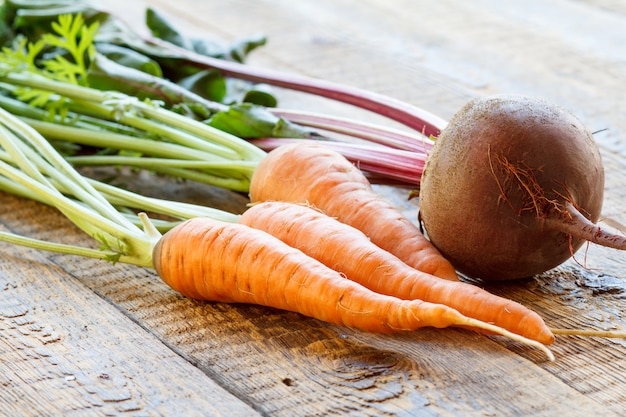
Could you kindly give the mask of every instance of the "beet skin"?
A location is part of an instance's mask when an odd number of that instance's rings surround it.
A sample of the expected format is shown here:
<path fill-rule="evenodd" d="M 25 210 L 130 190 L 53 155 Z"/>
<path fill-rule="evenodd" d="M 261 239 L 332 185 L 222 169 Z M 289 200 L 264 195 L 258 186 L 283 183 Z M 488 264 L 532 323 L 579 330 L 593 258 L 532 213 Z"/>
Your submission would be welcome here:
<path fill-rule="evenodd" d="M 531 276 L 554 268 L 569 258 L 586 241 L 554 226 L 569 220 L 568 206 L 573 207 L 594 223 L 598 220 L 602 207 L 604 183 L 604 169 L 598 148 L 591 134 L 578 119 L 568 112 L 543 100 L 522 96 L 493 96 L 472 100 L 454 116 L 436 141 L 425 167 L 420 190 L 420 217 L 429 238 L 461 273 L 486 280 L 505 280 Z"/>

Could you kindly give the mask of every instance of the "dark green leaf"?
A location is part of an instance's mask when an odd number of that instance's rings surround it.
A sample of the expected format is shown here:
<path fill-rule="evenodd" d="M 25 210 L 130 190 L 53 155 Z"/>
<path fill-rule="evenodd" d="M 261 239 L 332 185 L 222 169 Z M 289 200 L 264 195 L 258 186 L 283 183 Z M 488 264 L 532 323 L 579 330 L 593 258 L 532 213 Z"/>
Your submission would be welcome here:
<path fill-rule="evenodd" d="M 149 7 L 146 12 L 146 24 L 153 36 L 181 47 L 203 55 L 224 59 L 228 59 L 239 62 L 243 62 L 249 53 L 260 46 L 265 45 L 266 41 L 266 37 L 261 35 L 256 35 L 251 37 L 238 40 L 230 45 L 224 45 L 216 41 L 204 38 L 191 38 L 187 37 L 177 28 L 162 14 Z"/>
<path fill-rule="evenodd" d="M 177 84 L 184 88 L 212 101 L 222 102 L 226 94 L 226 81 L 219 71 L 210 69 L 198 71 L 194 74 L 179 80 Z"/>
<path fill-rule="evenodd" d="M 312 136 L 312 132 L 309 130 L 296 125 L 274 115 L 265 108 L 247 103 L 231 106 L 228 111 L 221 112 L 216 114 L 206 121 L 208 125 L 243 138 L 281 137 L 285 138 L 308 138 Z"/>
<path fill-rule="evenodd" d="M 15 36 L 15 32 L 11 28 L 14 17 L 14 14 L 4 2 L 0 6 L 0 45 L 6 45 L 12 41 Z"/>
<path fill-rule="evenodd" d="M 258 47 L 265 45 L 267 40 L 265 36 L 261 35 L 257 35 L 252 37 L 241 39 L 235 42 L 230 46 L 227 57 L 235 61 L 243 63 L 245 60 L 248 54 Z"/>
<path fill-rule="evenodd" d="M 96 46 L 99 53 L 105 56 L 110 60 L 116 62 L 117 64 L 136 69 L 151 75 L 162 77 L 163 75 L 162 71 L 158 63 L 154 60 L 129 48 L 124 47 L 108 43 L 98 43 Z"/>
<path fill-rule="evenodd" d="M 209 56 L 222 59 L 226 58 L 228 54 L 228 48 L 224 44 L 217 41 L 211 39 L 201 38 L 192 38 L 191 41 L 192 46 L 191 50 L 198 53 L 202 55 Z"/>
<path fill-rule="evenodd" d="M 88 72 L 88 82 L 91 87 L 103 90 L 115 90 L 144 99 L 149 99 L 163 101 L 168 107 L 176 104 L 188 102 L 204 106 L 211 112 L 222 110 L 223 107 L 204 98 L 165 79 L 117 63 L 100 54 L 96 54 Z"/>
<path fill-rule="evenodd" d="M 213 113 L 205 106 L 197 102 L 187 102 L 183 103 L 174 104 L 171 108 L 171 110 L 189 117 L 195 118 L 199 120 L 203 120 L 209 118 Z"/>
<path fill-rule="evenodd" d="M 58 21 L 59 16 L 69 14 L 75 15 L 80 14 L 85 18 L 86 23 L 91 23 L 98 21 L 105 20 L 109 14 L 105 12 L 95 9 L 86 1 L 77 0 L 75 1 L 40 1 L 36 2 L 30 1 L 12 1 L 8 2 L 8 6 L 14 17 L 12 24 L 13 29 L 26 36 L 31 40 L 36 40 L 43 34 L 52 32 L 51 27 L 52 23 Z"/>
<path fill-rule="evenodd" d="M 245 93 L 242 100 L 243 102 L 250 103 L 266 107 L 277 107 L 277 100 L 275 96 L 272 92 L 270 87 L 265 84 L 255 84 L 248 90 Z"/>
<path fill-rule="evenodd" d="M 170 23 L 166 17 L 155 10 L 151 8 L 147 8 L 146 13 L 146 25 L 154 36 L 186 49 L 192 49 L 192 45 L 189 40 Z"/>

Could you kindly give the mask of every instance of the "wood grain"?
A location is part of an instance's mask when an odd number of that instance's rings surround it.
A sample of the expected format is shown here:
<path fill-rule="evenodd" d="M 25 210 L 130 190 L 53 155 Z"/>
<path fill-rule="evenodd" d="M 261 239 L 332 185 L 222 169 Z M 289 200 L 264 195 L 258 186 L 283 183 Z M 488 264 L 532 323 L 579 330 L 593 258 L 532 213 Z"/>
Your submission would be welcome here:
<path fill-rule="evenodd" d="M 0 410 L 16 415 L 90 414 L 99 415 L 150 415 L 383 416 L 485 416 L 624 415 L 626 411 L 626 345 L 624 341 L 594 338 L 559 337 L 553 348 L 558 361 L 547 363 L 539 353 L 513 343 L 460 330 L 430 330 L 391 336 L 372 335 L 330 325 L 294 314 L 259 307 L 195 302 L 173 292 L 150 270 L 31 251 L 2 244 L 0 264 Z M 555 0 L 548 3 L 534 0 L 514 5 L 488 0 L 463 4 L 449 0 L 383 2 L 374 0 L 334 2 L 330 0 L 290 2 L 285 0 L 202 2 L 157 0 L 125 2 L 112 0 L 105 3 L 131 22 L 141 22 L 144 8 L 150 4 L 183 25 L 188 33 L 229 41 L 260 32 L 268 35 L 269 43 L 250 57 L 250 64 L 327 79 L 381 92 L 413 103 L 447 118 L 475 95 L 504 92 L 540 95 L 571 110 L 597 133 L 607 172 L 604 224 L 613 227 L 626 224 L 626 124 L 623 88 L 626 83 L 626 33 L 622 30 L 626 11 L 620 2 L 607 0 Z M 544 275 L 513 283 L 480 286 L 521 302 L 538 311 L 552 327 L 626 329 L 623 315 L 626 271 L 623 253 L 591 246 L 576 257 L 587 269 L 572 261 Z M 0 193 L 0 225 L 18 233 L 69 243 L 89 244 L 83 235 L 52 209 Z M 145 180 L 122 177 L 120 181 L 158 195 L 214 205 L 236 212 L 245 209 L 245 196 L 205 187 L 153 182 L 148 190 Z M 377 117 L 349 107 L 280 90 L 282 105 L 316 109 L 380 122 Z M 376 188 L 415 220 L 419 203 L 406 201 L 406 189 Z"/>
<path fill-rule="evenodd" d="M 138 413 L 145 415 L 192 415 L 200 412 L 218 416 L 244 416 L 257 415 L 253 409 L 230 394 L 202 372 L 143 329 L 141 325 L 126 318 L 119 308 L 107 302 L 40 253 L 2 246 L 3 255 L 0 261 L 0 343 L 1 373 L 0 414 L 8 416 L 38 415 L 114 415 Z M 2 202 L 22 215 L 28 213 L 18 208 L 31 205 L 19 203 L 4 195 Z M 52 215 L 43 218 L 52 222 L 60 216 Z M 41 211 L 40 206 L 31 209 Z"/>

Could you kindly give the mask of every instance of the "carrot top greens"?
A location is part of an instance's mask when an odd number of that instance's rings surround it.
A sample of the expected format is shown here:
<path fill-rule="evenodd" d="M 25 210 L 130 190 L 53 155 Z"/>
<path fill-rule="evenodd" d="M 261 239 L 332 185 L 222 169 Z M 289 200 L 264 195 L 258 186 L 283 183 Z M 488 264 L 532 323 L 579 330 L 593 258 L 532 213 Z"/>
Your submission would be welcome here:
<path fill-rule="evenodd" d="M 233 181 L 231 177 L 245 176 L 255 163 L 235 164 L 215 158 L 202 158 L 207 165 L 201 168 L 197 162 L 180 163 L 190 157 L 175 157 L 176 152 L 168 147 L 166 163 L 162 152 L 149 152 L 164 147 L 144 146 L 131 138 L 146 138 L 170 141 L 169 135 L 151 125 L 120 119 L 126 109 L 119 107 L 113 111 L 100 99 L 68 86 L 80 86 L 102 91 L 115 91 L 158 106 L 239 138 L 254 139 L 256 147 L 268 151 L 282 144 L 276 138 L 292 140 L 324 140 L 353 162 L 358 163 L 374 182 L 418 186 L 424 160 L 432 144 L 430 137 L 446 123 L 420 109 L 364 91 L 325 84 L 319 89 L 315 80 L 287 80 L 280 72 L 256 81 L 258 70 L 243 63 L 248 53 L 266 42 L 262 36 L 244 39 L 224 48 L 206 39 L 189 39 L 153 9 L 146 9 L 146 24 L 155 37 L 143 38 L 114 16 L 85 2 L 68 3 L 59 8 L 56 2 L 42 1 L 27 7 L 14 2 L 2 3 L 0 38 L 8 39 L 0 57 L 0 105 L 36 128 L 67 157 L 78 156 L 70 161 L 75 165 L 126 165 L 211 184 L 245 192 L 246 181 Z M 277 100 L 266 83 L 338 99 L 395 119 L 414 118 L 403 122 L 419 131 L 401 130 L 331 116 L 275 107 Z M 63 89 L 33 83 L 32 73 L 66 85 Z"/>
<path fill-rule="evenodd" d="M 242 139 L 162 107 L 158 101 L 140 99 L 119 92 L 103 91 L 87 87 L 87 70 L 84 56 L 91 57 L 95 54 L 93 39 L 98 27 L 97 22 L 86 27 L 81 16 L 62 15 L 53 25 L 56 35 L 47 33 L 34 43 L 20 40 L 15 49 L 5 48 L 0 56 L 0 89 L 5 93 L 1 96 L 0 105 L 17 115 L 51 140 L 94 147 L 99 150 L 95 155 L 83 156 L 74 162 L 85 164 L 124 164 L 132 166 L 149 167 L 153 170 L 240 191 L 247 190 L 250 176 L 256 164 L 266 153 Z M 71 55 L 72 61 L 59 54 L 36 65 L 36 58 L 48 48 L 62 48 Z"/>
<path fill-rule="evenodd" d="M 261 137 L 283 134 L 290 138 L 325 138 L 269 112 L 265 107 L 248 103 L 227 103 L 226 92 L 219 102 L 210 100 L 160 76 L 160 61 L 147 72 L 113 63 L 101 52 L 115 36 L 118 21 L 79 7 L 78 3 L 69 8 L 76 14 L 59 14 L 57 9 L 42 7 L 31 21 L 34 9 L 5 12 L 15 23 L 13 37 L 0 52 L 0 97 L 2 136 L 0 155 L 0 189 L 59 208 L 75 224 L 99 242 L 100 250 L 73 247 L 2 233 L 1 239 L 39 248 L 149 266 L 149 249 L 154 242 L 155 231 L 139 219 L 135 212 L 146 211 L 167 215 L 170 220 L 154 220 L 150 223 L 163 233 L 186 218 L 203 216 L 233 222 L 239 219 L 237 215 L 209 208 L 146 197 L 81 176 L 73 167 L 84 165 L 128 166 L 247 193 L 252 174 L 266 154 L 260 147 L 221 128 L 236 126 L 235 131 L 247 130 Z M 366 155 L 375 162 L 384 151 L 394 156 L 384 165 L 378 165 L 382 175 L 403 159 L 423 161 L 425 153 L 415 151 L 425 143 L 408 133 L 336 118 L 280 110 L 306 124 L 362 139 L 380 141 L 374 150 L 357 143 L 342 145 L 355 159 Z M 239 63 L 256 43 L 251 43 L 237 54 Z M 133 95 L 123 92 L 130 84 L 141 86 Z M 154 24 L 165 24 L 155 13 L 148 13 Z M 120 62 L 128 62 L 128 51 L 114 50 L 124 54 Z M 46 12 L 50 12 L 47 26 L 42 26 Z M 200 120 L 198 114 L 210 114 L 210 119 Z M 122 80 L 112 85 L 110 79 Z M 264 102 L 273 102 L 266 95 Z"/>

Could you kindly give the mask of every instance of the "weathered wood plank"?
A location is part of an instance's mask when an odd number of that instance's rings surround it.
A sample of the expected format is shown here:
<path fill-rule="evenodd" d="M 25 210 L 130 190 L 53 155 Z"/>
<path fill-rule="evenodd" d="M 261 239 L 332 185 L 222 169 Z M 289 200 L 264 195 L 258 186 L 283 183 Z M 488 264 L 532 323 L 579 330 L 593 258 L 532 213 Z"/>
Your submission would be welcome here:
<path fill-rule="evenodd" d="M 150 271 L 67 256 L 42 254 L 3 245 L 0 275 L 3 290 L 0 294 L 0 371 L 3 387 L 0 405 L 17 414 L 93 411 L 97 414 L 142 414 L 233 415 L 254 411 L 219 388 L 224 388 L 264 415 L 512 415 L 624 415 L 625 397 L 624 342 L 601 339 L 559 338 L 554 348 L 558 362 L 547 364 L 537 352 L 497 339 L 454 330 L 427 330 L 408 335 L 376 336 L 328 325 L 293 314 L 257 307 L 195 302 L 176 295 Z M 140 22 L 143 9 L 149 3 L 184 23 L 189 32 L 231 39 L 259 32 L 269 35 L 270 44 L 252 55 L 250 64 L 273 67 L 355 85 L 405 99 L 447 118 L 473 95 L 509 91 L 541 95 L 570 108 L 595 130 L 610 128 L 598 135 L 607 166 L 607 197 L 605 213 L 614 222 L 626 224 L 624 136 L 626 121 L 617 109 L 623 108 L 624 67 L 616 58 L 624 55 L 623 32 L 611 32 L 616 20 L 623 23 L 624 10 L 607 2 L 524 2 L 522 10 L 502 9 L 499 2 L 485 1 L 464 5 L 449 1 L 399 2 L 266 1 L 196 2 L 159 0 L 126 2 L 111 0 L 106 6 L 122 12 L 130 22 Z M 492 291 L 523 302 L 540 312 L 555 327 L 623 326 L 624 255 L 592 247 L 587 256 L 591 270 L 585 271 L 573 262 L 542 276 L 512 284 L 487 286 Z M 84 243 L 84 237 L 54 211 L 2 194 L 0 221 L 16 232 L 73 243 Z M 245 206 L 245 197 L 190 187 L 181 191 L 157 185 L 154 192 L 226 206 L 236 212 Z M 371 117 L 347 108 L 294 94 L 283 94 L 283 103 L 366 117 Z M 418 204 L 406 201 L 404 191 L 379 188 L 414 219 Z M 173 380 L 179 388 L 171 399 L 168 388 Z M 524 11 L 534 7 L 543 13 L 530 15 Z"/>
<path fill-rule="evenodd" d="M 254 410 L 222 388 L 200 370 L 182 358 L 147 330 L 124 315 L 118 307 L 112 306 L 39 253 L 9 247 L 1 243 L 0 276 L 0 414 L 8 416 L 37 415 L 187 415 L 244 416 L 257 415 Z M 25 214 L 20 203 L 9 201 L 7 206 Z M 43 215 L 43 221 L 54 221 L 56 217 Z"/>
<path fill-rule="evenodd" d="M 372 89 L 415 103 L 445 117 L 450 115 L 472 96 L 489 93 L 510 92 L 539 95 L 569 108 L 594 130 L 608 129 L 595 135 L 601 145 L 607 172 L 605 209 L 606 225 L 625 224 L 626 120 L 621 113 L 625 103 L 621 92 L 626 84 L 626 72 L 619 58 L 626 53 L 626 35 L 621 28 L 625 19 L 624 10 L 605 2 L 526 2 L 517 6 L 488 1 L 461 5 L 457 2 L 367 2 L 367 7 L 320 1 L 313 7 L 309 2 L 288 8 L 285 2 L 264 3 L 247 10 L 256 18 L 249 18 L 222 4 L 206 4 L 206 15 L 220 15 L 219 22 L 209 23 L 209 30 L 232 37 L 244 30 L 268 33 L 271 42 L 261 53 L 260 65 L 283 64 L 285 69 Z M 572 262 L 546 275 L 514 285 L 487 287 L 492 291 L 525 303 L 543 314 L 554 327 L 584 328 L 613 327 L 623 330 L 626 326 L 621 312 L 624 308 L 624 254 L 591 246 L 586 258 L 590 271 L 585 271 Z M 625 377 L 624 341 L 560 338 L 555 348 L 559 361 L 541 365 L 571 386 L 623 414 Z M 181 14 L 187 21 L 199 23 L 203 14 L 196 10 L 194 15 Z M 395 201 L 415 217 L 415 207 L 404 203 L 401 194 Z M 578 252 L 578 260 L 584 260 L 585 252 Z M 165 2 L 155 2 L 163 8 L 168 9 Z"/>
<path fill-rule="evenodd" d="M 4 340 L 9 343 L 3 355 L 9 389 L 0 396 L 7 403 L 22 393 L 39 413 L 92 410 L 99 414 L 119 414 L 125 411 L 141 413 L 171 414 L 172 408 L 152 409 L 163 401 L 189 413 L 209 414 L 204 397 L 226 415 L 242 410 L 217 402 L 213 395 L 225 395 L 207 377 L 267 415 L 412 415 L 419 410 L 435 415 L 479 415 L 487 413 L 550 415 L 558 407 L 564 413 L 574 401 L 581 416 L 599 407 L 535 366 L 533 361 L 543 361 L 541 355 L 519 346 L 511 347 L 522 356 L 512 355 L 485 337 L 467 332 L 426 330 L 412 335 L 376 336 L 328 325 L 294 314 L 253 306 L 236 306 L 198 302 L 181 297 L 166 286 L 150 271 L 123 265 L 112 266 L 102 262 L 11 248 L 2 265 L 5 290 L 0 299 Z M 62 216 L 38 205 L 6 195 L 2 219 L 16 232 L 54 239 L 69 236 L 73 244 L 85 241 Z M 180 389 L 183 405 L 169 399 L 168 388 L 173 380 Z M 44 222 L 22 222 L 38 215 L 44 216 Z M 551 395 L 570 400 L 555 406 Z M 14 362 L 24 364 L 22 372 L 13 370 Z M 516 401 L 521 393 L 534 401 Z M 24 409 L 23 401 L 14 405 L 16 410 Z M 45 376 L 35 382 L 31 373 Z M 63 396 L 55 393 L 63 383 Z M 502 388 L 493 395 L 494 383 Z M 142 393 L 138 385 L 151 389 Z M 513 370 L 514 377 L 502 379 Z M 467 369 L 468 362 L 477 364 Z M 132 385 L 123 378 L 132 378 Z"/>
<path fill-rule="evenodd" d="M 505 409 L 511 415 L 528 413 L 550 415 L 555 409 L 551 395 L 577 402 L 581 416 L 597 407 L 526 360 L 509 354 L 481 336 L 454 331 L 428 331 L 402 336 L 375 336 L 327 325 L 292 314 L 251 306 L 234 306 L 196 302 L 176 295 L 150 273 L 121 265 L 114 268 L 95 261 L 79 261 L 67 256 L 52 256 L 51 260 L 103 298 L 114 305 L 189 361 L 240 397 L 256 404 L 265 413 L 279 415 L 299 413 L 306 415 L 411 415 L 418 410 L 425 409 L 433 414 L 469 415 Z M 100 310 L 91 301 L 79 304 L 84 310 L 100 315 Z M 542 357 L 517 346 L 521 353 L 538 362 Z M 533 398 L 532 402 L 515 401 L 521 393 Z M 499 386 L 498 395 L 492 394 L 494 384 Z M 67 295 L 50 297 L 69 301 Z M 165 386 L 166 382 L 154 381 L 155 386 Z M 511 372 L 515 377 L 501 380 Z M 561 411 L 569 410 L 565 401 Z M 88 361 L 83 355 L 79 355 L 80 361 Z M 71 308 L 79 308 L 74 300 Z M 125 367 L 126 361 L 121 361 L 120 367 Z M 136 350 L 133 355 L 144 355 Z M 476 365 L 466 368 L 468 362 Z"/>
<path fill-rule="evenodd" d="M 372 1 L 339 5 L 330 1 L 289 3 L 282 1 L 258 3 L 241 2 L 237 3 L 209 2 L 192 9 L 177 8 L 164 1 L 150 2 L 172 16 L 178 16 L 186 22 L 188 30 L 229 39 L 259 32 L 269 35 L 269 45 L 251 56 L 250 64 L 274 67 L 375 90 L 412 102 L 447 118 L 471 97 L 480 94 L 509 92 L 539 95 L 569 108 L 594 130 L 608 129 L 595 135 L 601 145 L 607 171 L 605 216 L 611 220 L 605 224 L 626 224 L 626 212 L 623 208 L 626 160 L 624 156 L 626 121 L 619 112 L 624 106 L 622 90 L 626 82 L 626 73 L 616 57 L 624 56 L 625 35 L 621 28 L 626 14 L 613 2 L 532 2 L 504 7 L 494 0 L 462 5 L 457 2 L 384 2 Z M 585 271 L 572 262 L 544 276 L 511 286 L 489 286 L 491 290 L 525 303 L 541 312 L 554 327 L 590 328 L 608 326 L 625 327 L 619 311 L 623 309 L 624 254 L 592 247 L 586 258 L 591 271 Z M 580 390 L 623 413 L 624 344 L 618 341 L 560 338 L 555 348 L 561 360 L 543 366 L 569 384 L 580 387 L 576 380 L 584 380 L 589 388 Z M 414 218 L 417 207 L 405 202 L 402 193 L 387 193 Z M 603 295 L 588 287 L 593 285 L 610 288 Z M 582 357 L 583 362 L 591 365 L 568 372 Z M 613 360 L 598 360 L 598 351 L 606 351 Z M 312 100 L 312 107 L 327 109 L 327 104 Z M 331 111 L 351 111 L 332 104 Z M 611 384 L 598 375 L 612 375 Z M 302 103 L 302 97 L 296 96 L 297 105 Z"/>

